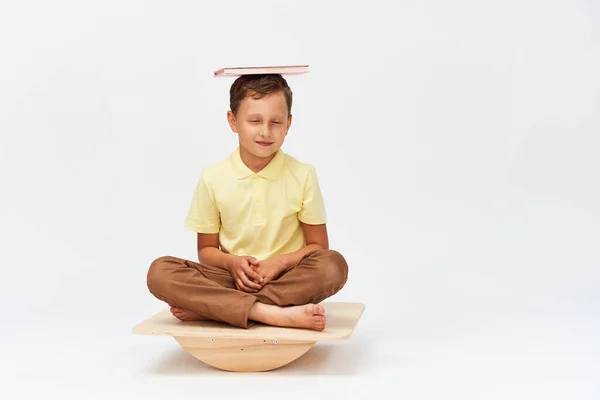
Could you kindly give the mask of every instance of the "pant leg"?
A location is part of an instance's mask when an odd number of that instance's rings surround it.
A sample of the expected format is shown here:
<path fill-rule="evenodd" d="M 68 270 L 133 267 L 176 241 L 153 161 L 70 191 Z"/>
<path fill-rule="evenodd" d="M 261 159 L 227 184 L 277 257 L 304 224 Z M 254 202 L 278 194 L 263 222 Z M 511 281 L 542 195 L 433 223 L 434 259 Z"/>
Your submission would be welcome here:
<path fill-rule="evenodd" d="M 297 265 L 287 270 L 277 278 L 268 283 L 265 287 L 254 295 L 259 302 L 281 306 L 301 305 L 311 303 L 318 303 L 338 292 L 345 285 L 348 275 L 348 265 L 343 256 L 338 251 L 321 249 L 309 252 Z"/>
<path fill-rule="evenodd" d="M 234 281 L 228 272 L 217 267 L 205 266 L 195 262 L 172 256 L 165 256 L 157 259 L 152 262 L 147 275 L 147 284 L 151 293 L 158 299 L 198 313 L 208 319 L 225 322 L 238 327 L 247 328 L 249 312 L 256 299 L 253 295 L 236 289 Z"/>

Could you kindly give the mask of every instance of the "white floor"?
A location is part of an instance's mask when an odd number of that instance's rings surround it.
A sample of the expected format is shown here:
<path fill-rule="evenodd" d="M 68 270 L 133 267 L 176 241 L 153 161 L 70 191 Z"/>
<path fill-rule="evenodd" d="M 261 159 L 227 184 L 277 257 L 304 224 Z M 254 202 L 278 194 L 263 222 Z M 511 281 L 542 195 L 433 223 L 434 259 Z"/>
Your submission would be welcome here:
<path fill-rule="evenodd" d="M 54 318 L 5 318 L 0 339 L 0 370 L 2 378 L 0 398 L 11 399 L 56 395 L 63 399 L 104 399 L 112 395 L 130 399 L 263 398 L 268 395 L 290 398 L 363 398 L 384 399 L 600 399 L 600 326 L 596 315 L 583 309 L 578 313 L 568 310 L 551 315 L 542 311 L 514 313 L 509 317 L 482 313 L 458 311 L 445 317 L 433 314 L 430 318 L 406 315 L 406 327 L 395 332 L 373 329 L 382 324 L 385 313 L 372 307 L 366 310 L 353 336 L 347 342 L 321 343 L 295 362 L 278 370 L 265 373 L 232 373 L 216 370 L 198 361 L 183 350 L 172 338 L 165 336 L 140 336 L 131 334 L 130 329 L 137 321 L 132 317 L 135 312 L 125 312 L 119 317 L 77 315 L 70 319 L 65 311 L 57 311 Z"/>

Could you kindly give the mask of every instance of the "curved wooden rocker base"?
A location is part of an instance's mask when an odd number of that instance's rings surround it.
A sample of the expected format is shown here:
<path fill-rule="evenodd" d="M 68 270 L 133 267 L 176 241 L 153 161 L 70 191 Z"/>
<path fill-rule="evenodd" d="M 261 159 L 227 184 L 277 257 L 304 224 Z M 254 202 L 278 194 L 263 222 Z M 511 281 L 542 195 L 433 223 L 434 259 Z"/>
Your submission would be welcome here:
<path fill-rule="evenodd" d="M 174 337 L 177 342 L 187 351 L 202 362 L 222 370 L 238 372 L 252 372 L 267 371 L 279 368 L 297 359 L 313 347 L 317 343 L 313 341 L 277 340 L 243 339 L 229 338 L 224 339 L 218 338 L 211 339 L 207 338 L 187 337 Z"/>
<path fill-rule="evenodd" d="M 183 322 L 174 317 L 167 308 L 133 327 L 133 333 L 145 335 L 171 335 L 189 353 L 205 363 L 222 370 L 241 372 L 273 370 L 294 361 L 313 347 L 317 341 L 345 340 L 350 337 L 365 308 L 363 303 L 322 302 L 327 318 L 326 330 L 319 332 L 305 329 L 277 327 L 256 323 L 245 329 L 214 321 L 203 321 Z"/>

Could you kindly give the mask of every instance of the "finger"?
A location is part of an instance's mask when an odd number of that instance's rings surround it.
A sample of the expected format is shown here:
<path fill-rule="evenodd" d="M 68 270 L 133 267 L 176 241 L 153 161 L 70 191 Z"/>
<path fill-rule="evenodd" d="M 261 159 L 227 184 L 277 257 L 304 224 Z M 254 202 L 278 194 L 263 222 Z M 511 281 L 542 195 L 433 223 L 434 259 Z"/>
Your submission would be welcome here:
<path fill-rule="evenodd" d="M 253 269 L 249 267 L 247 268 L 245 268 L 244 271 L 248 277 L 249 277 L 258 283 L 263 281 L 263 277 L 260 275 Z"/>
<path fill-rule="evenodd" d="M 246 256 L 244 257 L 252 266 L 256 266 L 259 265 L 259 261 L 254 257 L 250 256 Z"/>
<path fill-rule="evenodd" d="M 242 268 L 246 276 L 253 281 L 257 283 L 261 282 L 263 278 L 261 274 L 257 272 L 259 267 L 260 266 L 249 263 L 247 267 L 245 266 Z"/>
<path fill-rule="evenodd" d="M 247 260 L 243 258 L 240 263 L 238 267 L 236 268 L 234 272 L 235 272 L 234 276 L 237 280 L 237 278 L 241 278 L 247 268 L 249 268 L 249 264 Z"/>
<path fill-rule="evenodd" d="M 244 258 L 245 263 L 242 263 L 241 268 L 237 273 L 236 279 L 238 279 L 244 287 L 246 289 L 242 289 L 245 291 L 254 293 L 261 289 L 260 285 L 249 280 L 245 272 L 251 269 L 247 261 Z"/>
<path fill-rule="evenodd" d="M 256 290 L 246 287 L 240 278 L 237 278 L 236 282 L 239 290 L 250 293 L 256 292 L 258 290 Z"/>
<path fill-rule="evenodd" d="M 260 285 L 251 281 L 247 275 L 242 271 L 240 271 L 238 277 L 243 285 L 247 288 L 254 292 L 260 290 Z"/>
<path fill-rule="evenodd" d="M 261 267 L 259 265 L 255 265 L 251 264 L 250 267 L 252 271 L 253 271 L 261 277 L 262 277 L 261 271 Z"/>
<path fill-rule="evenodd" d="M 246 274 L 242 274 L 240 277 L 240 278 L 244 285 L 248 287 L 253 289 L 260 290 L 261 288 L 260 284 L 253 282 Z"/>

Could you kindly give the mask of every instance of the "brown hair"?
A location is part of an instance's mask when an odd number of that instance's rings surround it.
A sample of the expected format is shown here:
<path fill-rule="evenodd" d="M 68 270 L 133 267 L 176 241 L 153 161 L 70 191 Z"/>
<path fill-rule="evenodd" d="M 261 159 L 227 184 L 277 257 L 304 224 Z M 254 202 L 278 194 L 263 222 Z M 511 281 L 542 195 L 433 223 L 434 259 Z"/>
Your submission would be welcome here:
<path fill-rule="evenodd" d="M 292 92 L 285 79 L 279 74 L 256 74 L 254 75 L 242 75 L 235 80 L 230 89 L 230 108 L 234 115 L 236 115 L 242 100 L 249 96 L 255 99 L 259 99 L 269 94 L 281 91 L 284 95 L 288 108 L 288 114 L 291 115 L 292 101 Z"/>

